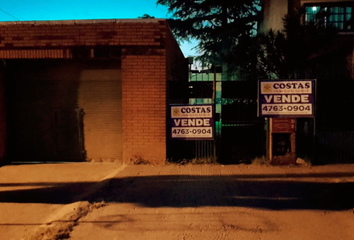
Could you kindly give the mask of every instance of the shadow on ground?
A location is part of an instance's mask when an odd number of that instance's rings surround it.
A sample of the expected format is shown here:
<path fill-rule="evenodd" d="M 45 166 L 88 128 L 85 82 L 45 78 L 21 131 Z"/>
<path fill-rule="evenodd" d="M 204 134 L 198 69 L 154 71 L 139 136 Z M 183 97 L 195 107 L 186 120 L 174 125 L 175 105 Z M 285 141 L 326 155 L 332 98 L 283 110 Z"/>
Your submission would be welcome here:
<path fill-rule="evenodd" d="M 85 192 L 85 190 L 93 186 L 97 182 L 65 183 L 66 182 L 60 183 L 56 182 L 50 183 L 45 183 L 42 182 L 38 183 L 0 183 L 0 202 L 23 203 L 37 203 L 60 204 L 65 204 L 72 203 L 78 200 L 77 197 Z"/>
<path fill-rule="evenodd" d="M 341 210 L 352 209 L 354 205 L 354 196 L 352 192 L 354 188 L 354 182 L 342 181 L 328 182 L 328 178 L 354 177 L 354 173 L 323 173 L 319 174 L 298 174 L 276 175 L 263 174 L 257 175 L 202 176 L 186 175 L 154 176 L 142 176 L 113 179 L 105 188 L 100 190 L 94 198 L 81 200 L 89 200 L 123 203 L 133 203 L 148 207 L 174 207 L 178 208 L 187 207 L 220 206 L 235 206 L 278 210 L 289 209 L 312 209 Z M 94 184 L 94 182 L 74 183 L 0 183 L 0 202 L 33 203 L 65 204 L 74 201 L 75 197 Z"/>

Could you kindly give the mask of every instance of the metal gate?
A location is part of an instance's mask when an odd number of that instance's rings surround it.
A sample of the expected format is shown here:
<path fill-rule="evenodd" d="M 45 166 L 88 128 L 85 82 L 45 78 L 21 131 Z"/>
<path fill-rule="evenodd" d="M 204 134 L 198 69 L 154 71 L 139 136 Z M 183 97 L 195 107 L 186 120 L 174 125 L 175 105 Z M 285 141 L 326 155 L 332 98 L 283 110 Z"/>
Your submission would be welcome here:
<path fill-rule="evenodd" d="M 257 87 L 254 83 L 238 81 L 219 81 L 216 84 L 216 96 L 215 103 L 216 113 L 219 117 L 215 120 L 216 136 L 214 141 L 192 141 L 168 140 L 167 153 L 169 161 L 178 162 L 188 159 L 208 159 L 217 158 L 218 162 L 225 164 L 248 163 L 255 158 L 265 155 L 265 137 L 264 120 L 257 117 Z M 212 98 L 208 97 L 212 92 L 209 88 L 213 87 L 209 80 L 204 82 L 193 82 L 192 87 L 193 91 L 190 95 L 190 104 L 208 104 L 212 103 Z M 204 79 L 207 75 L 203 74 Z"/>

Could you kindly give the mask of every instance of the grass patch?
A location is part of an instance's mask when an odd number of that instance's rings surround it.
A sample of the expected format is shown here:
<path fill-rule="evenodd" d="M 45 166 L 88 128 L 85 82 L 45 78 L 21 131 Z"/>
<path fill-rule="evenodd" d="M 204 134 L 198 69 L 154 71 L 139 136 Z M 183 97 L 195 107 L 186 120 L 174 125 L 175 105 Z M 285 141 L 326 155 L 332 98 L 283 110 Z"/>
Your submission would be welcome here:
<path fill-rule="evenodd" d="M 218 164 L 217 158 L 215 157 L 210 157 L 206 158 L 198 158 L 188 159 L 184 159 L 175 163 L 179 164 L 183 164 L 181 165 L 190 164 L 196 165 L 199 164 Z"/>
<path fill-rule="evenodd" d="M 306 157 L 302 158 L 297 158 L 296 163 L 296 165 L 307 166 L 311 166 L 312 164 L 311 159 L 307 158 L 309 157 Z"/>
<path fill-rule="evenodd" d="M 270 165 L 270 163 L 268 159 L 266 158 L 268 157 L 263 156 L 261 157 L 257 157 L 251 160 L 251 164 L 258 165 Z"/>
<path fill-rule="evenodd" d="M 147 165 L 151 163 L 142 157 L 140 156 L 135 156 L 130 159 L 133 164 L 136 165 Z"/>

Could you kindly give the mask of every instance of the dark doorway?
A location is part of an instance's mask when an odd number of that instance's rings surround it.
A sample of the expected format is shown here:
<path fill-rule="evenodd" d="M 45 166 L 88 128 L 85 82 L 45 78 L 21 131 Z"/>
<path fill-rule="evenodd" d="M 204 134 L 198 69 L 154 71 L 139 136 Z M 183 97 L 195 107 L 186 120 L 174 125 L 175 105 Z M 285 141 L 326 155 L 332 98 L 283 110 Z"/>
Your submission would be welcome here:
<path fill-rule="evenodd" d="M 16 60 L 7 62 L 6 73 L 6 88 L 8 120 L 8 144 L 7 159 L 11 161 L 81 161 L 84 159 L 83 132 L 83 111 L 78 106 L 79 69 L 76 67 L 77 63 L 61 60 Z"/>
<path fill-rule="evenodd" d="M 83 160 L 85 152 L 84 150 L 83 127 L 83 118 L 84 114 L 83 110 L 76 109 L 71 111 L 67 110 L 57 110 L 55 113 L 55 158 L 59 160 L 64 159 L 67 161 Z"/>

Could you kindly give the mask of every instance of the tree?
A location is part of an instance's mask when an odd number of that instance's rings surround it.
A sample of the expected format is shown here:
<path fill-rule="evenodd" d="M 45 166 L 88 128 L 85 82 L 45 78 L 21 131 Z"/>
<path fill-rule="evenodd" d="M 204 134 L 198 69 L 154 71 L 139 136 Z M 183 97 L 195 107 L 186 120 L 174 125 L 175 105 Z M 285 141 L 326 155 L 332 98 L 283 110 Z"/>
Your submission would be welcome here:
<path fill-rule="evenodd" d="M 290 15 L 286 15 L 283 19 L 284 25 L 284 30 L 276 32 L 270 29 L 267 33 L 258 35 L 256 45 L 258 49 L 257 62 L 258 78 L 302 78 L 301 73 L 306 68 L 306 64 L 309 59 L 316 54 L 318 54 L 331 44 L 338 32 L 334 27 L 328 26 L 324 26 L 319 22 L 312 22 L 304 24 L 302 22 L 304 11 L 302 8 Z"/>
<path fill-rule="evenodd" d="M 201 55 L 198 59 L 206 63 L 217 64 L 226 64 L 229 70 L 232 69 L 234 71 L 239 68 L 240 62 L 237 56 L 240 52 L 241 42 L 246 43 L 255 33 L 256 24 L 260 7 L 260 0 L 239 0 L 235 1 L 225 0 L 157 0 L 157 4 L 168 6 L 168 10 L 172 14 L 172 18 L 168 20 L 172 30 L 176 38 L 180 41 L 187 41 L 191 39 L 195 39 L 199 41 L 197 49 Z"/>
<path fill-rule="evenodd" d="M 138 19 L 153 19 L 156 17 L 152 16 L 148 15 L 150 14 L 144 14 L 143 16 L 139 16 Z"/>

